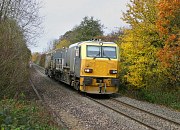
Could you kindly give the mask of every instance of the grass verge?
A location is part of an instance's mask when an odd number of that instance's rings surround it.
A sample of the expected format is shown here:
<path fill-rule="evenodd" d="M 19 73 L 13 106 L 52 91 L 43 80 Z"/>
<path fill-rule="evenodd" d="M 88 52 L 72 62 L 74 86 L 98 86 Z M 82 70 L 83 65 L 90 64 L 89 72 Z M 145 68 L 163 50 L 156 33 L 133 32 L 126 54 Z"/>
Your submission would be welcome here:
<path fill-rule="evenodd" d="M 173 90 L 174 91 L 170 90 L 169 91 L 167 90 L 160 90 L 156 89 L 152 90 L 145 89 L 135 90 L 127 90 L 125 87 L 120 89 L 120 93 L 125 96 L 126 96 L 140 100 L 146 101 L 152 103 L 166 106 L 167 107 L 174 109 L 178 111 L 180 111 L 180 89 L 176 90 L 177 91 Z"/>

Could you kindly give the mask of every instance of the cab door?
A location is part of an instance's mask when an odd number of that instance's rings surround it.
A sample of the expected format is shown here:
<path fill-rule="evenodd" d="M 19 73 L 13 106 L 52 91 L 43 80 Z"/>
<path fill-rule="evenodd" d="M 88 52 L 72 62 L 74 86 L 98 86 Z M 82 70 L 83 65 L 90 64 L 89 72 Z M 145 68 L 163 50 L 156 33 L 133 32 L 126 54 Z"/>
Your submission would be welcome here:
<path fill-rule="evenodd" d="M 76 77 L 80 77 L 80 73 L 81 61 L 81 45 L 79 48 L 78 45 L 75 49 L 75 62 L 74 66 L 75 64 L 74 68 L 76 76 Z"/>

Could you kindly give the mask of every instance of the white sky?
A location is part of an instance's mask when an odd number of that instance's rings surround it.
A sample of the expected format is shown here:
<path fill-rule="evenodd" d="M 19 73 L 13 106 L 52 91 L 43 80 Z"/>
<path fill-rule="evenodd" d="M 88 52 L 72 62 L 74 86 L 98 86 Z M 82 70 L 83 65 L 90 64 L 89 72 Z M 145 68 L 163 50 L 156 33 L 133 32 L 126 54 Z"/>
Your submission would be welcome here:
<path fill-rule="evenodd" d="M 117 27 L 123 27 L 128 25 L 123 21 L 120 19 L 122 16 L 122 12 L 126 11 L 126 4 L 131 0 L 73 0 L 43 0 L 43 6 L 41 10 L 40 11 L 42 16 L 44 16 L 43 26 L 44 28 L 44 32 L 39 39 L 37 39 L 38 42 L 36 48 L 35 46 L 31 47 L 30 48 L 32 52 L 42 52 L 46 47 L 47 49 L 47 43 L 53 40 L 53 39 L 57 39 L 66 32 L 70 30 L 75 26 L 80 24 L 80 23 L 86 15 L 90 17 L 93 16 L 95 20 L 96 19 L 100 20 L 100 23 L 106 27 L 108 28 L 104 29 L 105 33 L 111 32 L 113 30 L 117 30 Z"/>

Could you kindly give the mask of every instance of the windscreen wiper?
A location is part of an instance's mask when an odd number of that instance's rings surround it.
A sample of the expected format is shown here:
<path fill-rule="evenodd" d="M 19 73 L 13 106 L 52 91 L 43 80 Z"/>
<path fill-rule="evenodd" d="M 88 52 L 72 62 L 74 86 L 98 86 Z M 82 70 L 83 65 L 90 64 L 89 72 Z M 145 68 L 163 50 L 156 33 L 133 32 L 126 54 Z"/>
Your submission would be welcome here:
<path fill-rule="evenodd" d="M 109 58 L 107 59 L 111 60 L 111 58 L 107 56 L 103 57 L 105 58 Z"/>
<path fill-rule="evenodd" d="M 110 60 L 111 60 L 110 57 L 109 57 L 104 54 L 104 50 L 103 53 L 103 57 L 108 58 Z"/>
<path fill-rule="evenodd" d="M 100 52 L 94 57 L 92 58 L 94 59 L 98 58 L 99 55 L 100 57 Z"/>

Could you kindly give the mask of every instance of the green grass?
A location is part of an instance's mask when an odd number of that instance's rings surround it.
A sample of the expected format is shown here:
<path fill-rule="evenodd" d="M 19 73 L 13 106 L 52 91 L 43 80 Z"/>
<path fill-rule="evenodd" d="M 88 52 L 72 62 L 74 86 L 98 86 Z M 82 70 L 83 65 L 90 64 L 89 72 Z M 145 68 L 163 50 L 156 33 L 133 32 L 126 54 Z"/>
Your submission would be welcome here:
<path fill-rule="evenodd" d="M 24 100 L 19 101 L 10 99 L 5 99 L 7 100 L 1 100 L 0 103 L 0 126 L 1 130 L 25 130 L 56 130 L 57 128 L 51 119 L 51 118 L 48 112 L 42 107 L 41 106 L 31 102 L 27 101 L 22 101 Z"/>
<path fill-rule="evenodd" d="M 139 90 L 138 97 L 140 99 L 145 100 L 149 102 L 157 104 L 164 105 L 166 106 L 177 110 L 180 111 L 180 90 L 176 91 L 161 91 L 159 90 L 155 91 L 145 90 L 141 90 L 140 92 Z"/>
<path fill-rule="evenodd" d="M 166 106 L 173 109 L 180 111 L 180 89 L 176 90 L 164 90 L 156 89 L 150 90 L 146 89 L 136 90 L 128 90 L 127 88 L 123 87 L 121 87 L 120 92 L 123 95 L 140 100 L 143 100 L 148 102 L 157 104 Z"/>

